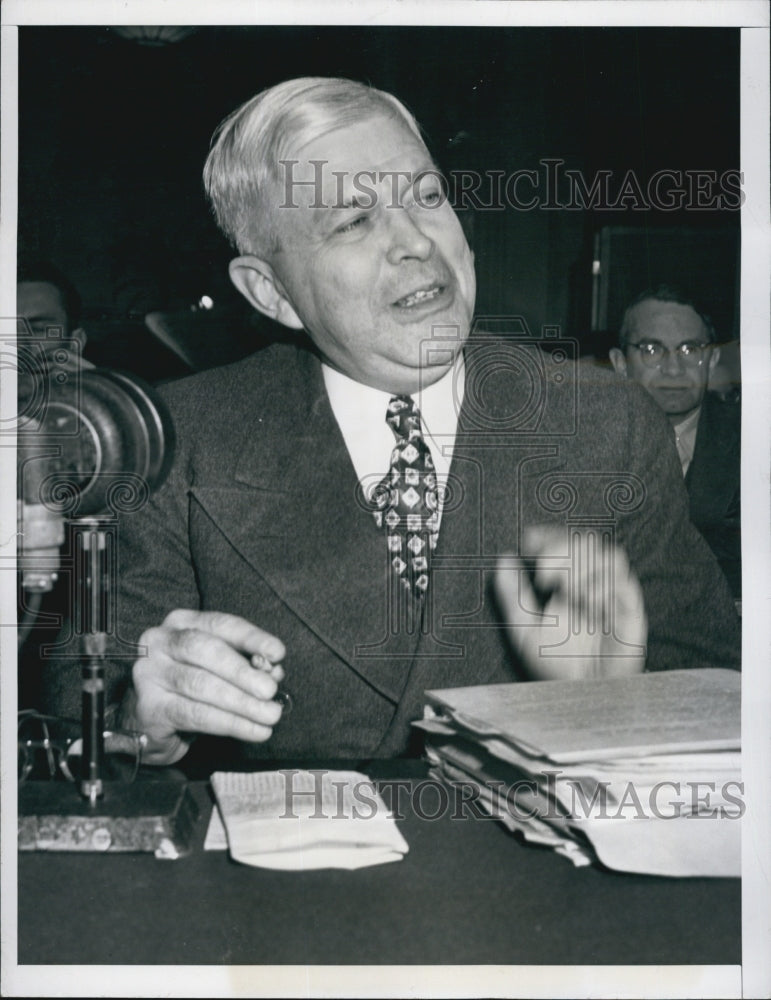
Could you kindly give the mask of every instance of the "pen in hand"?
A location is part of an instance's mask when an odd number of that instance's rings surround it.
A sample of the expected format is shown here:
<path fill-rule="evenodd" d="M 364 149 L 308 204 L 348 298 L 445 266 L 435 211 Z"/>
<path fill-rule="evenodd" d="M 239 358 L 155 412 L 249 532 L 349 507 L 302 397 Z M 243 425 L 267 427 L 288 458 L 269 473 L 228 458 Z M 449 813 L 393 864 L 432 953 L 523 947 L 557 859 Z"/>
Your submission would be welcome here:
<path fill-rule="evenodd" d="M 258 653 L 254 653 L 251 658 L 251 663 L 254 668 L 262 670 L 271 675 L 276 682 L 280 685 L 286 675 L 281 664 L 274 664 L 263 655 Z M 283 707 L 283 715 L 291 711 L 292 703 L 291 695 L 279 686 L 273 700 Z"/>

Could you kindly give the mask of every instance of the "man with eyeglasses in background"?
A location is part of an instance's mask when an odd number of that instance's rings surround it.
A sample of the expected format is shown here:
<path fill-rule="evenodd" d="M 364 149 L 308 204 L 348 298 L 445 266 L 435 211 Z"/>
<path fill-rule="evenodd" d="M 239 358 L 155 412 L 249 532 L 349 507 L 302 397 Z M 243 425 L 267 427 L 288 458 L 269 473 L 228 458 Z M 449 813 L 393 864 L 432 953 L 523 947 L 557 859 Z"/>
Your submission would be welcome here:
<path fill-rule="evenodd" d="M 688 494 L 691 520 L 707 540 L 728 580 L 736 603 L 741 601 L 740 486 L 740 403 L 736 396 L 726 397 L 709 390 L 710 377 L 721 357 L 713 326 L 708 316 L 680 291 L 665 285 L 639 294 L 624 311 L 618 345 L 608 352 L 615 371 L 638 382 L 657 402 L 672 426 Z"/>

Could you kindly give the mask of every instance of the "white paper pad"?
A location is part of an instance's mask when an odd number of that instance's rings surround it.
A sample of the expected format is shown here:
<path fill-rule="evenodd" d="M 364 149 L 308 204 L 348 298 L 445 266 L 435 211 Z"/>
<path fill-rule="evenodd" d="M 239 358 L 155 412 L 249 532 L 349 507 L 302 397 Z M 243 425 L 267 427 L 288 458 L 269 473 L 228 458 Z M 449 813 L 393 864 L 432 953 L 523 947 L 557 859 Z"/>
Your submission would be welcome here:
<path fill-rule="evenodd" d="M 363 773 L 342 771 L 308 771 L 288 769 L 283 771 L 244 773 L 217 772 L 211 778 L 218 805 L 213 811 L 204 845 L 206 849 L 222 849 L 227 846 L 234 859 L 246 864 L 267 868 L 290 870 L 333 868 L 353 869 L 400 860 L 408 850 L 408 846 L 371 780 Z"/>

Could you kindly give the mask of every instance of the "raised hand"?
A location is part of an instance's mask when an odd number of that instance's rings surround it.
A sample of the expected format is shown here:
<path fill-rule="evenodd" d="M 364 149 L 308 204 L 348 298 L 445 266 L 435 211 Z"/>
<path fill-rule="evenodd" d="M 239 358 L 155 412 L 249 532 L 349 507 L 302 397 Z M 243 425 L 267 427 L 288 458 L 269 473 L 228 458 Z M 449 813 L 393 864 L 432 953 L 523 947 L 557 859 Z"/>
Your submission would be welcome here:
<path fill-rule="evenodd" d="M 642 590 L 623 550 L 600 532 L 540 526 L 525 531 L 522 557 L 504 556 L 498 562 L 495 585 L 511 644 L 534 679 L 571 679 L 632 674 L 644 670 L 647 626 Z"/>

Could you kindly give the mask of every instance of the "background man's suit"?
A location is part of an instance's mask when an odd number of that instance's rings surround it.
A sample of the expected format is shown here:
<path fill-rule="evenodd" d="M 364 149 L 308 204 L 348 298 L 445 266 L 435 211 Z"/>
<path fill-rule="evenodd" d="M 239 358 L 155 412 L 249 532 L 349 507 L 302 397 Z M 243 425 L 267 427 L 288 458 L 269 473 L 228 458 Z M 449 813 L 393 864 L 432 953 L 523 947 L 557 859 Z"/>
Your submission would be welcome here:
<path fill-rule="evenodd" d="M 707 391 L 701 404 L 694 453 L 685 478 L 689 499 L 691 519 L 707 540 L 727 578 L 734 598 L 741 597 L 740 485 L 741 431 L 741 404 L 739 399 L 724 399 L 716 393 Z"/>
<path fill-rule="evenodd" d="M 575 382 L 569 362 L 556 363 L 536 349 L 505 340 L 467 345 L 465 395 L 427 600 L 423 631 L 409 636 L 389 618 L 385 536 L 362 505 L 352 465 L 326 395 L 318 359 L 308 350 L 276 344 L 233 366 L 212 370 L 165 387 L 178 438 L 175 465 L 164 487 L 120 527 L 119 637 L 132 641 L 176 607 L 206 608 L 239 614 L 281 638 L 287 646 L 285 687 L 294 701 L 266 744 L 233 747 L 249 756 L 366 758 L 407 752 L 411 720 L 420 716 L 425 688 L 508 681 L 521 677 L 496 614 L 489 583 L 498 554 L 518 551 L 523 525 L 549 522 L 616 533 L 643 585 L 649 624 L 648 669 L 738 665 L 738 629 L 728 591 L 709 550 L 688 520 L 687 499 L 674 447 L 668 449 L 661 414 L 641 389 L 600 372 Z M 112 668 L 109 699 L 118 700 L 130 675 L 130 658 Z M 57 709 L 77 712 L 75 676 L 60 689 Z"/>

